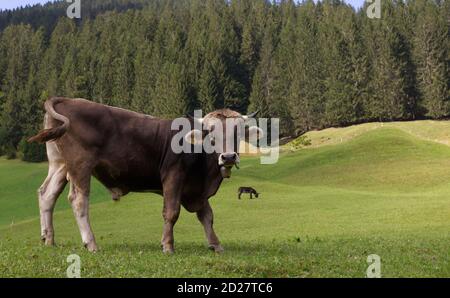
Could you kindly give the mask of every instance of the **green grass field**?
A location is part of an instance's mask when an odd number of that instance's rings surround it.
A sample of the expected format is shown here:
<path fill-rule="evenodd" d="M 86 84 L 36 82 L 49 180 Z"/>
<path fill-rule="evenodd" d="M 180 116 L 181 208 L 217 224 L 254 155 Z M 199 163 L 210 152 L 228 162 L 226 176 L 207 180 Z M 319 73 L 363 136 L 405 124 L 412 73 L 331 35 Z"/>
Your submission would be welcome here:
<path fill-rule="evenodd" d="M 283 154 L 277 165 L 261 166 L 258 158 L 243 158 L 240 171 L 235 171 L 231 180 L 225 182 L 212 203 L 215 214 L 215 227 L 225 249 L 225 254 L 217 255 L 207 250 L 202 228 L 193 214 L 183 211 L 175 229 L 176 255 L 168 256 L 161 254 L 159 243 L 162 230 L 162 198 L 151 194 L 134 194 L 124 198 L 120 203 L 113 203 L 106 191 L 95 182 L 91 199 L 91 221 L 101 250 L 96 254 L 89 254 L 82 248 L 79 233 L 65 195 L 60 197 L 55 215 L 56 240 L 58 245 L 55 249 L 40 245 L 37 199 L 35 193 L 46 174 L 46 164 L 27 164 L 16 161 L 0 160 L 0 277 L 65 277 L 67 256 L 74 253 L 81 255 L 83 277 L 366 277 L 367 255 L 378 254 L 382 259 L 382 277 L 450 277 L 450 147 L 443 144 L 450 133 L 450 123 L 425 121 L 382 125 L 374 124 L 309 133 L 312 143 L 311 148 Z M 238 186 L 253 186 L 263 194 L 258 200 L 236 200 Z"/>

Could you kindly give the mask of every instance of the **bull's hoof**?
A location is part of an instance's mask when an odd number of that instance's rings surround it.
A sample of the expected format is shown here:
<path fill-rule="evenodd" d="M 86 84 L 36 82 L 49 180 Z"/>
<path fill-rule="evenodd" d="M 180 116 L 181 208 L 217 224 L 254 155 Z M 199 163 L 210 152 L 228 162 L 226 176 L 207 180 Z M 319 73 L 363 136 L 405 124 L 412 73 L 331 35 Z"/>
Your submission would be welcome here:
<path fill-rule="evenodd" d="M 51 247 L 55 246 L 55 241 L 52 239 L 46 239 L 45 241 L 45 245 Z"/>
<path fill-rule="evenodd" d="M 173 244 L 167 244 L 161 243 L 161 247 L 163 251 L 163 254 L 168 255 L 173 255 L 175 252 L 175 248 L 174 250 Z"/>
<path fill-rule="evenodd" d="M 84 244 L 84 246 L 88 251 L 92 253 L 96 253 L 98 250 L 97 246 L 95 242 L 89 242 L 91 243 Z"/>
<path fill-rule="evenodd" d="M 52 247 L 56 245 L 55 244 L 54 238 L 43 236 L 41 236 L 41 242 L 46 246 Z"/>
<path fill-rule="evenodd" d="M 173 247 L 174 246 L 166 245 L 162 245 L 162 248 L 163 254 L 168 255 L 173 255 L 175 251 Z"/>
<path fill-rule="evenodd" d="M 220 245 L 211 245 L 210 244 L 209 249 L 215 252 L 216 253 L 220 254 L 224 252 L 224 250 L 222 246 Z"/>

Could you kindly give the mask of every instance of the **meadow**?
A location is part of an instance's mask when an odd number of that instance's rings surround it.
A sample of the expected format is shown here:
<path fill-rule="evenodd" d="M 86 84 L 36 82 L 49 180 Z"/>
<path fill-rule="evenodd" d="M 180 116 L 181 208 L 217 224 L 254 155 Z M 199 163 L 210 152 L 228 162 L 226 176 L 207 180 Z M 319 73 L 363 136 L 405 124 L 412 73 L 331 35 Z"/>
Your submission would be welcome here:
<path fill-rule="evenodd" d="M 215 229 L 225 249 L 223 255 L 208 251 L 202 228 L 195 216 L 183 210 L 175 229 L 176 253 L 171 256 L 162 255 L 159 244 L 162 230 L 162 198 L 152 194 L 132 194 L 114 203 L 106 191 L 94 180 L 91 201 L 91 221 L 101 251 L 91 255 L 82 247 L 79 233 L 65 194 L 60 197 L 55 214 L 56 247 L 45 247 L 40 242 L 36 190 L 46 176 L 47 164 L 30 164 L 0 159 L 0 277 L 66 277 L 66 257 L 71 254 L 81 255 L 83 277 L 365 277 L 370 253 L 381 256 L 383 277 L 450 277 L 450 149 L 447 145 L 450 134 L 450 122 L 419 121 L 389 124 L 368 124 L 309 133 L 311 146 L 297 150 L 286 147 L 278 163 L 274 165 L 260 165 L 258 157 L 243 157 L 240 170 L 234 170 L 232 178 L 224 182 L 219 192 L 211 201 L 215 215 Z M 261 193 L 259 200 L 237 199 L 237 189 L 241 186 L 252 186 Z"/>

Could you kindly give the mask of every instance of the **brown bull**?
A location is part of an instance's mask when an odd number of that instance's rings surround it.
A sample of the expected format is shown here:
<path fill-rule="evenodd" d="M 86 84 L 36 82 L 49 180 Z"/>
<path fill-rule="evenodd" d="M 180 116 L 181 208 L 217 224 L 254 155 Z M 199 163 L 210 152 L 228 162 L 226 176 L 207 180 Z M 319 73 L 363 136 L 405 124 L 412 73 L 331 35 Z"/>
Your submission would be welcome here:
<path fill-rule="evenodd" d="M 228 178 L 231 173 L 231 168 L 239 162 L 238 145 L 239 141 L 235 140 L 234 151 L 211 153 L 175 153 L 171 147 L 172 138 L 179 132 L 172 130 L 173 120 L 165 120 L 80 99 L 52 98 L 45 103 L 45 129 L 36 136 L 31 138 L 31 142 L 46 143 L 49 166 L 48 176 L 39 190 L 39 200 L 42 240 L 48 245 L 54 245 L 53 211 L 57 199 L 67 184 L 70 184 L 69 200 L 78 224 L 83 242 L 89 251 L 97 251 L 97 246 L 89 221 L 89 201 L 91 176 L 95 177 L 109 190 L 115 200 L 131 192 L 151 192 L 161 194 L 164 198 L 163 216 L 164 226 L 161 244 L 165 253 L 173 253 L 174 247 L 173 228 L 179 216 L 181 205 L 190 212 L 196 213 L 199 220 L 203 225 L 210 248 L 217 252 L 223 250 L 213 228 L 213 212 L 208 200 L 215 195 L 224 178 Z M 216 121 L 222 122 L 231 118 L 244 122 L 249 118 L 233 111 L 226 109 L 214 112 L 199 120 L 203 125 L 203 132 L 191 130 L 184 140 L 206 137 Z M 229 137 L 236 138 L 235 129 L 226 129 L 223 124 L 225 138 L 222 143 L 226 144 Z M 260 134 L 260 129 L 254 128 L 248 131 Z M 196 120 L 190 119 L 191 125 Z"/>

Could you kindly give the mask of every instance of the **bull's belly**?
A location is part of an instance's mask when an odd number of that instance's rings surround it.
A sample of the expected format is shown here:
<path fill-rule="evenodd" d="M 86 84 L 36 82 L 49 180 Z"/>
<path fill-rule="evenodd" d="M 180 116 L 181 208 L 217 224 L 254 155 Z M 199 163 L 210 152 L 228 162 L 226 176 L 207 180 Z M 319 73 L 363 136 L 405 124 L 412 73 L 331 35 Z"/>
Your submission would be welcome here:
<path fill-rule="evenodd" d="M 108 169 L 101 167 L 94 168 L 93 174 L 96 179 L 113 193 L 113 198 L 115 192 L 120 197 L 132 192 L 148 192 L 161 193 L 162 187 L 161 180 L 159 174 L 148 171 L 143 171 L 139 173 L 135 171 L 120 171 Z"/>

